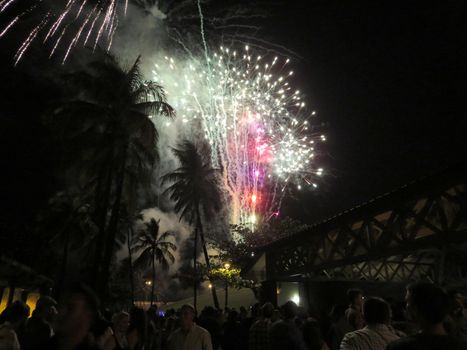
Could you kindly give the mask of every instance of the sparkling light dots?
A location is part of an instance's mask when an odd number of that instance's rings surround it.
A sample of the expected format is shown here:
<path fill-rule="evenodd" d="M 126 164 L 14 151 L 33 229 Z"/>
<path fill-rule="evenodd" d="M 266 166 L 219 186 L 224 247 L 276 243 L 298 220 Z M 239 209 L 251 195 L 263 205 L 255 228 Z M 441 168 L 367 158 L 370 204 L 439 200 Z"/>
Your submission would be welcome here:
<path fill-rule="evenodd" d="M 40 40 L 44 43 L 51 43 L 50 56 L 54 55 L 59 45 L 63 45 L 65 49 L 62 60 L 65 61 L 73 48 L 80 43 L 84 46 L 89 45 L 95 48 L 99 44 L 104 45 L 107 50 L 111 47 L 114 34 L 117 28 L 119 15 L 127 14 L 128 0 L 60 0 L 49 4 L 42 0 L 32 1 L 30 7 L 20 13 L 15 13 L 15 5 L 19 4 L 21 0 L 0 0 L 0 14 L 12 11 L 11 18 L 4 27 L 0 29 L 0 38 L 8 33 L 22 18 L 35 12 L 39 13 L 43 11 L 40 21 L 29 32 L 14 56 L 15 64 L 19 62 L 34 40 Z"/>
<path fill-rule="evenodd" d="M 289 184 L 294 184 L 298 190 L 306 186 L 313 188 L 317 187 L 315 180 L 324 171 L 314 165 L 315 146 L 318 141 L 324 141 L 324 136 L 314 134 L 310 124 L 316 112 L 308 112 L 301 92 L 292 88 L 290 80 L 294 73 L 289 66 L 289 60 L 276 57 L 262 57 L 246 46 L 243 50 L 238 51 L 223 47 L 206 60 L 200 59 L 176 60 L 168 56 L 156 62 L 152 78 L 166 89 L 169 102 L 176 110 L 182 126 L 189 130 L 200 130 L 211 147 L 211 159 L 215 167 L 220 168 L 222 175 L 222 184 L 230 205 L 232 223 L 256 223 L 260 217 L 265 219 L 278 214 L 282 199 Z"/>

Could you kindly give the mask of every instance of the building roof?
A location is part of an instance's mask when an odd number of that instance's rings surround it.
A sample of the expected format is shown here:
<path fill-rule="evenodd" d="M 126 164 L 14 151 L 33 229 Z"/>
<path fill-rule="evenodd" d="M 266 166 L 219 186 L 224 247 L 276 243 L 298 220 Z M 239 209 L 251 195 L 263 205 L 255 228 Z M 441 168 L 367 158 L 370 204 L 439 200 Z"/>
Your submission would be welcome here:
<path fill-rule="evenodd" d="M 258 250 L 266 250 L 270 247 L 279 245 L 283 242 L 298 239 L 305 236 L 333 228 L 341 223 L 364 218 L 390 209 L 397 203 L 414 200 L 424 194 L 431 193 L 435 191 L 443 191 L 448 186 L 453 185 L 457 182 L 467 179 L 467 162 L 463 162 L 436 172 L 421 177 L 385 193 L 372 198 L 354 207 L 327 218 L 312 225 L 306 230 L 284 237 L 282 237 L 275 241 L 259 248 Z"/>

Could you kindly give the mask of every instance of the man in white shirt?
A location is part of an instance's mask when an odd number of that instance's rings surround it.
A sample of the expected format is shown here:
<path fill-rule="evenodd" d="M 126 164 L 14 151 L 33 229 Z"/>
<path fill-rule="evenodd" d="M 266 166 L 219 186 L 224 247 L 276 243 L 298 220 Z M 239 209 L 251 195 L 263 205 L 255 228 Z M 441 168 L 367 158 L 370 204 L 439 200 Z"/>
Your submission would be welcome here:
<path fill-rule="evenodd" d="M 168 342 L 168 350 L 212 350 L 211 336 L 207 330 L 199 326 L 194 322 L 195 310 L 193 306 L 186 304 L 182 306 L 180 319 L 181 323 L 181 327 L 173 332 L 169 337 Z"/>
<path fill-rule="evenodd" d="M 389 343 L 400 338 L 399 334 L 390 326 L 390 320 L 391 316 L 390 307 L 383 299 L 374 297 L 366 299 L 363 305 L 363 316 L 367 325 L 363 328 L 346 334 L 343 339 L 340 346 L 340 350 L 384 350 Z"/>

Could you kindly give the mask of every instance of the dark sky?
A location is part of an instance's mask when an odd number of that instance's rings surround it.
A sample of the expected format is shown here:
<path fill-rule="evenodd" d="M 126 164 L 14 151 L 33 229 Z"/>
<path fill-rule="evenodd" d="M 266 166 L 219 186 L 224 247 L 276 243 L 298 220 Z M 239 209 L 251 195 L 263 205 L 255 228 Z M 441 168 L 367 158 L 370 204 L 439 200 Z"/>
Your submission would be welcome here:
<path fill-rule="evenodd" d="M 326 0 L 320 1 L 281 1 L 271 0 L 272 16 L 264 21 L 264 34 L 270 40 L 288 47 L 304 57 L 295 64 L 296 82 L 308 95 L 308 104 L 314 106 L 318 112 L 317 122 L 322 123 L 329 140 L 320 148 L 323 154 L 320 158 L 326 173 L 318 191 L 311 193 L 299 193 L 296 200 L 287 200 L 283 212 L 310 222 L 338 212 L 403 184 L 419 176 L 465 160 L 467 153 L 467 124 L 466 119 L 467 41 L 466 6 L 464 1 L 441 1 L 437 2 L 411 1 Z M 46 82 L 40 82 L 23 75 L 24 65 L 34 64 L 34 60 L 24 63 L 23 68 L 14 70 L 8 56 L 9 42 L 0 42 L 2 83 L 0 99 L 1 135 L 1 176 L 2 206 L 8 207 L 8 212 L 20 215 L 34 212 L 57 185 L 53 176 L 53 167 L 60 154 L 54 149 L 40 124 L 40 116 L 35 112 L 43 108 L 49 95 Z"/>
<path fill-rule="evenodd" d="M 289 8 L 271 21 L 268 30 L 283 43 L 304 57 L 296 71 L 303 72 L 302 80 L 311 102 L 319 113 L 319 122 L 324 122 L 329 141 L 322 145 L 322 151 L 326 154 L 321 160 L 328 174 L 315 195 L 301 194 L 299 203 L 290 203 L 284 212 L 303 217 L 311 221 L 336 213 L 423 175 L 466 160 L 467 152 L 466 84 L 467 80 L 467 46 L 466 3 L 461 1 L 424 2 L 420 1 L 331 1 L 291 1 Z"/>

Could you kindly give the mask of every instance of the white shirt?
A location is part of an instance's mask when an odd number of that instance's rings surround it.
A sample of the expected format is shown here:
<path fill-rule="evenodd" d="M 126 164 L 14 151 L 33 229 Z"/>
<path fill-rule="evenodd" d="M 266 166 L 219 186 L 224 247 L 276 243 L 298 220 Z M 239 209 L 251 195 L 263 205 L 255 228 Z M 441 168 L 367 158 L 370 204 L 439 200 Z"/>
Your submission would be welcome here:
<path fill-rule="evenodd" d="M 18 350 L 20 349 L 20 345 L 17 336 L 10 323 L 6 322 L 0 325 L 0 350 Z"/>
<path fill-rule="evenodd" d="M 193 326 L 188 332 L 180 328 L 171 333 L 168 340 L 168 350 L 212 350 L 212 345 L 210 333 L 205 329 L 194 324 Z"/>
<path fill-rule="evenodd" d="M 369 325 L 361 329 L 346 334 L 343 339 L 340 346 L 340 350 L 385 350 L 386 346 L 393 341 L 399 339 L 400 337 L 393 328 L 383 324 L 376 325 Z"/>

